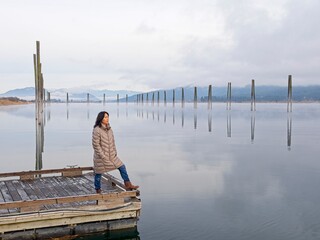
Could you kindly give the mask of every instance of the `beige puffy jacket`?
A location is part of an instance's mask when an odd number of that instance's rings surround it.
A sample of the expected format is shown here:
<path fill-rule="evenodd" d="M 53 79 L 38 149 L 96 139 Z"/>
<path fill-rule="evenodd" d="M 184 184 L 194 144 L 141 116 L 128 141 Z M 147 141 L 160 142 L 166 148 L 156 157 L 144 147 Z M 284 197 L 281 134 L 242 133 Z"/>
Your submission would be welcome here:
<path fill-rule="evenodd" d="M 94 151 L 93 161 L 94 163 L 94 172 L 100 174 L 116 169 L 123 165 L 121 161 L 117 156 L 117 154 L 114 137 L 112 129 L 109 125 L 106 127 L 102 125 L 101 127 L 98 126 L 93 129 L 92 138 L 92 143 Z"/>

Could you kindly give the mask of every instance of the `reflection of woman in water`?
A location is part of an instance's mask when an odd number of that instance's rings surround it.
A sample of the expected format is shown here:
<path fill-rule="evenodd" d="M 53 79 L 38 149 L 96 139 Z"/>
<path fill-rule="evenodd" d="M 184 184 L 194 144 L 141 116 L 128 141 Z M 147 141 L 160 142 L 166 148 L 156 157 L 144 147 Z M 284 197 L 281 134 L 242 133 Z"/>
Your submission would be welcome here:
<path fill-rule="evenodd" d="M 97 193 L 101 193 L 101 174 L 113 170 L 118 169 L 123 180 L 127 190 L 133 190 L 139 188 L 139 186 L 135 186 L 130 182 L 126 168 L 122 161 L 118 158 L 115 143 L 113 132 L 110 126 L 109 121 L 109 115 L 106 111 L 101 111 L 97 116 L 92 135 L 92 143 L 94 151 L 93 159 L 95 176 L 94 181 L 95 188 Z"/>

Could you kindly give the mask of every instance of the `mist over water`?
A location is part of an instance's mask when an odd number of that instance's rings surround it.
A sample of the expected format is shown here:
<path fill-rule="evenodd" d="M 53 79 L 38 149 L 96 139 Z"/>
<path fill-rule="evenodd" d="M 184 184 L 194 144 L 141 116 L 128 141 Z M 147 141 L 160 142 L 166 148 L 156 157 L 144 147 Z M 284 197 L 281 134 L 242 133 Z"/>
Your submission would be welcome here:
<path fill-rule="evenodd" d="M 319 205 L 320 193 L 317 189 L 320 181 L 319 143 L 320 139 L 320 111 L 319 104 L 293 104 L 293 113 L 287 113 L 285 104 L 257 104 L 257 111 L 251 112 L 249 103 L 233 103 L 231 110 L 227 111 L 224 103 L 213 103 L 212 110 L 208 110 L 206 104 L 198 103 L 196 110 L 193 104 L 186 103 L 183 109 L 178 103 L 173 108 L 171 104 L 157 106 L 129 104 L 75 104 L 48 104 L 45 109 L 43 125 L 44 129 L 42 164 L 43 169 L 62 168 L 72 165 L 83 166 L 92 166 L 91 134 L 96 116 L 102 109 L 110 113 L 110 123 L 114 132 L 119 157 L 126 164 L 131 180 L 141 188 L 142 210 L 136 233 L 142 239 L 295 239 L 320 239 L 320 209 Z M 0 107 L 0 147 L 1 151 L 0 160 L 1 172 L 22 171 L 32 170 L 39 166 L 36 162 L 36 132 L 34 114 L 34 105 Z M 118 171 L 111 173 L 120 178 Z"/>

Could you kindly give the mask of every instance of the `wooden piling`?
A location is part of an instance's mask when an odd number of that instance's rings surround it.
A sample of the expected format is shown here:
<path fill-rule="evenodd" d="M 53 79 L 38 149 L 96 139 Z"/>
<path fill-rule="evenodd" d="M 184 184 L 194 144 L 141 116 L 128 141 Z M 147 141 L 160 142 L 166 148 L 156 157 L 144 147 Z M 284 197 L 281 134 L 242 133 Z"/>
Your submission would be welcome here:
<path fill-rule="evenodd" d="M 89 97 L 89 93 L 87 93 L 87 102 L 88 104 L 90 100 Z"/>
<path fill-rule="evenodd" d="M 154 106 L 154 102 L 155 100 L 154 95 L 154 91 L 152 94 L 152 106 Z"/>
<path fill-rule="evenodd" d="M 160 92 L 158 90 L 157 95 L 157 104 L 159 107 L 160 99 Z"/>
<path fill-rule="evenodd" d="M 150 94 L 146 93 L 146 102 L 147 106 L 149 102 L 149 95 Z"/>
<path fill-rule="evenodd" d="M 256 111 L 256 103 L 255 88 L 255 81 L 256 80 L 252 79 L 251 88 L 251 111 Z"/>
<path fill-rule="evenodd" d="M 103 97 L 103 104 L 107 103 L 106 102 L 106 97 L 104 92 Z"/>
<path fill-rule="evenodd" d="M 166 91 L 164 91 L 164 104 L 166 107 L 167 104 Z"/>
<path fill-rule="evenodd" d="M 292 112 L 292 77 L 290 74 L 288 77 L 288 93 L 287 108 L 287 112 Z"/>
<path fill-rule="evenodd" d="M 66 93 L 66 103 L 69 103 L 69 95 L 70 94 Z"/>
<path fill-rule="evenodd" d="M 175 105 L 175 90 L 173 88 L 173 99 L 172 97 L 173 104 L 173 108 Z"/>
<path fill-rule="evenodd" d="M 117 103 L 119 106 L 119 94 L 117 94 Z"/>
<path fill-rule="evenodd" d="M 194 108 L 197 108 L 197 88 L 195 85 L 194 90 Z"/>
<path fill-rule="evenodd" d="M 181 99 L 181 107 L 184 108 L 185 99 L 184 92 L 184 88 L 182 88 Z"/>
<path fill-rule="evenodd" d="M 208 109 L 212 109 L 212 85 L 209 85 L 208 92 Z"/>
<path fill-rule="evenodd" d="M 230 110 L 231 110 L 231 82 L 228 82 L 227 95 L 227 108 L 225 109 Z"/>
<path fill-rule="evenodd" d="M 126 104 L 128 104 L 128 94 L 126 94 Z"/>

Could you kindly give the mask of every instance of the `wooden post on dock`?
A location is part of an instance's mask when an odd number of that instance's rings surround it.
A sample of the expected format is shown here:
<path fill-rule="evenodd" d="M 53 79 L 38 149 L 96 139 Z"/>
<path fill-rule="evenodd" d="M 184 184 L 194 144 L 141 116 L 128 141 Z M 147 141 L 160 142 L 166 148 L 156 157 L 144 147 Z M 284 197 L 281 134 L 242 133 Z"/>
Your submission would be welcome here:
<path fill-rule="evenodd" d="M 292 112 L 292 77 L 290 74 L 288 77 L 288 93 L 287 108 L 287 112 Z"/>
<path fill-rule="evenodd" d="M 230 110 L 231 110 L 231 82 L 228 82 L 227 95 L 227 108 L 225 109 Z"/>
<path fill-rule="evenodd" d="M 208 109 L 212 109 L 212 85 L 209 85 L 208 92 Z"/>
<path fill-rule="evenodd" d="M 197 88 L 195 85 L 194 90 L 194 108 L 197 108 Z"/>
<path fill-rule="evenodd" d="M 166 107 L 167 104 L 166 91 L 164 91 L 164 104 Z"/>
<path fill-rule="evenodd" d="M 251 90 L 251 111 L 256 111 L 256 104 L 255 89 L 255 81 L 256 80 L 252 79 Z"/>
<path fill-rule="evenodd" d="M 181 101 L 181 105 L 183 109 L 184 107 L 185 99 L 184 92 L 184 88 L 182 87 Z"/>

